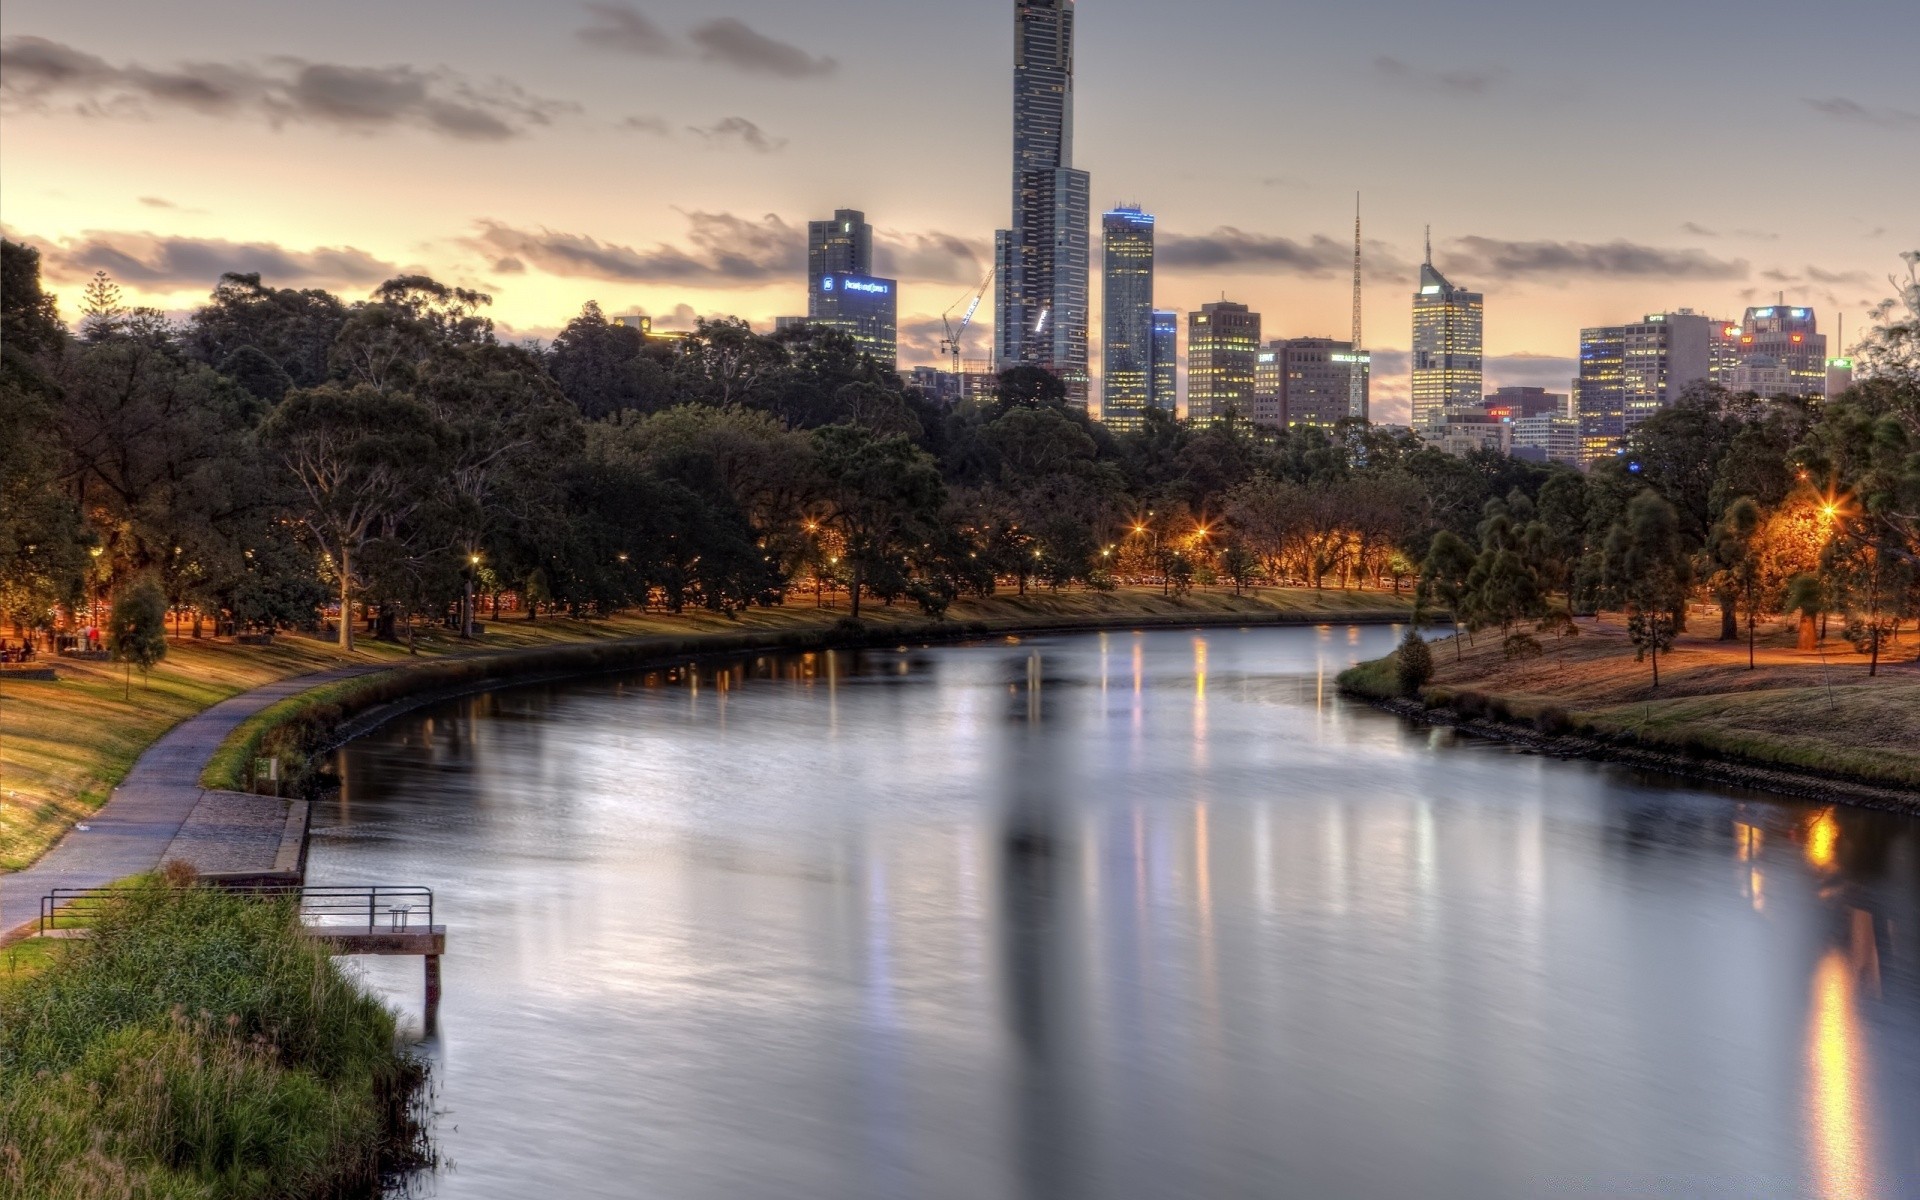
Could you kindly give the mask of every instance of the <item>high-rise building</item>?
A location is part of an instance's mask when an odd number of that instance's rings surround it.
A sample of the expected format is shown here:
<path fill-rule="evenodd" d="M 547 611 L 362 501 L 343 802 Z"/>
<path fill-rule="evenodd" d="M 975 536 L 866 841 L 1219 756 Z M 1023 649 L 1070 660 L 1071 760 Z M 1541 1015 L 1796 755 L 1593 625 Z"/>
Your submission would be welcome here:
<path fill-rule="evenodd" d="M 1817 398 L 1827 394 L 1827 339 L 1818 330 L 1813 308 L 1782 305 L 1748 308 L 1740 326 L 1739 344 L 1740 364 L 1731 373 L 1727 386 L 1737 392 L 1754 392 L 1766 398 L 1781 396 Z"/>
<path fill-rule="evenodd" d="M 1482 399 L 1483 324 L 1484 302 L 1482 294 L 1455 287 L 1433 266 L 1430 244 L 1421 271 L 1419 288 L 1413 299 L 1412 422 L 1416 430 L 1439 429 L 1450 412 L 1477 409 Z"/>
<path fill-rule="evenodd" d="M 872 275 L 872 226 L 865 221 L 864 213 L 858 210 L 838 209 L 831 220 L 810 221 L 808 227 L 808 275 L 815 282 L 828 273 Z"/>
<path fill-rule="evenodd" d="M 1257 354 L 1255 389 L 1250 411 L 1253 423 L 1276 428 L 1312 426 L 1328 429 L 1349 418 L 1367 419 L 1370 400 L 1370 354 L 1364 350 L 1355 351 L 1351 340 L 1311 337 L 1275 340 Z"/>
<path fill-rule="evenodd" d="M 810 298 L 808 324 L 840 330 L 848 334 L 862 353 L 872 356 L 882 366 L 891 370 L 897 362 L 897 284 L 895 280 L 842 272 L 828 272 L 814 281 Z"/>
<path fill-rule="evenodd" d="M 1012 226 L 995 234 L 995 258 L 997 269 L 996 348 L 1001 367 L 1027 362 L 1051 370 L 1065 382 L 1069 402 L 1085 408 L 1088 390 L 1089 219 L 1089 175 L 1072 167 L 1073 103 L 1073 28 L 1076 0 L 1015 0 Z"/>
<path fill-rule="evenodd" d="M 1575 400 L 1581 429 L 1581 461 L 1586 464 L 1622 451 L 1627 437 L 1647 419 L 1674 403 L 1689 386 L 1712 378 L 1714 341 L 1721 323 L 1689 311 L 1645 315 L 1637 324 L 1583 329 Z"/>
<path fill-rule="evenodd" d="M 1179 316 L 1177 312 L 1157 309 L 1152 312 L 1150 383 L 1150 406 L 1172 418 L 1177 412 L 1178 342 Z"/>
<path fill-rule="evenodd" d="M 1188 315 L 1188 419 L 1197 424 L 1208 424 L 1233 415 L 1243 419 L 1251 419 L 1260 337 L 1260 316 L 1239 303 L 1224 301 L 1203 305 L 1201 310 Z"/>
<path fill-rule="evenodd" d="M 1117 431 L 1137 430 L 1143 426 L 1152 391 L 1154 218 L 1135 207 L 1122 206 L 1103 215 L 1103 335 L 1102 420 Z"/>

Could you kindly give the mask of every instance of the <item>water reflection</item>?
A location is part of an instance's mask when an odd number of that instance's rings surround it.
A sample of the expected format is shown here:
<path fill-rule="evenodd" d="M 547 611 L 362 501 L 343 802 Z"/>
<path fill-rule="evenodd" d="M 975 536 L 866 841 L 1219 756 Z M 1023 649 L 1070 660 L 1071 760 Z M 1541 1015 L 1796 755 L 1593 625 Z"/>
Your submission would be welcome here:
<path fill-rule="evenodd" d="M 315 819 L 314 878 L 412 880 L 435 885 L 454 931 L 438 1045 L 451 1172 L 427 1185 L 442 1196 L 1204 1197 L 1913 1196 L 1920 1169 L 1920 838 L 1907 818 L 1690 788 L 1661 777 L 1542 759 L 1421 729 L 1340 701 L 1330 683 L 1343 662 L 1384 652 L 1397 631 L 1328 629 L 1028 639 L 973 648 L 780 656 L 478 697 L 416 716 L 344 751 L 340 800 Z M 417 969 L 374 962 L 369 982 L 417 1008 Z"/>

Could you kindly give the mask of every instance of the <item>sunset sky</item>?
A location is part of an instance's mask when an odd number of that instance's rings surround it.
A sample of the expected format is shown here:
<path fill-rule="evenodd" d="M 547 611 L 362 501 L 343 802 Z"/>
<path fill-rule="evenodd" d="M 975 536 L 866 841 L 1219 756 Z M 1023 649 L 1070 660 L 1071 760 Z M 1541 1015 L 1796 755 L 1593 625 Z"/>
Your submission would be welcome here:
<path fill-rule="evenodd" d="M 729 0 L 725 3 L 537 4 L 519 0 L 287 3 L 270 0 L 9 0 L 0 23 L 0 216 L 9 237 L 38 245 L 69 318 L 84 279 L 104 267 L 141 303 L 191 309 L 223 270 L 258 270 L 275 285 L 327 287 L 355 299 L 386 276 L 414 269 L 490 292 L 504 334 L 547 338 L 588 300 L 684 328 L 695 315 L 738 314 L 761 326 L 804 307 L 804 222 L 843 206 L 865 209 L 881 240 L 880 273 L 901 277 L 902 365 L 933 362 L 940 317 L 985 275 L 994 229 L 1008 223 L 1012 4 L 1006 0 Z M 1687 305 L 1722 317 L 1781 292 L 1860 333 L 1902 251 L 1920 247 L 1920 6 L 1906 0 L 1718 5 L 1628 0 L 1602 5 L 1396 0 L 1294 6 L 1245 0 L 1080 0 L 1075 164 L 1091 171 L 1096 207 L 1135 201 L 1160 217 L 1159 307 L 1185 310 L 1224 294 L 1264 313 L 1267 337 L 1346 332 L 1353 194 L 1364 195 L 1367 342 L 1377 350 L 1375 419 L 1404 420 L 1410 298 L 1424 224 L 1432 223 L 1436 262 L 1455 282 L 1487 293 L 1488 382 L 1567 385 L 1580 327 Z M 968 353 L 986 356 L 988 303 Z"/>

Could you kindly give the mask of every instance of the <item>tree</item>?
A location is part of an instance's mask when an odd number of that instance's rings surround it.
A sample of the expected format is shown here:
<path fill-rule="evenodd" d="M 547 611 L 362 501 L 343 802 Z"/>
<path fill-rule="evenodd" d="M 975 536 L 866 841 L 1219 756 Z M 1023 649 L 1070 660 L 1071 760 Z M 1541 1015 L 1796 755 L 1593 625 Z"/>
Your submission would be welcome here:
<path fill-rule="evenodd" d="M 1761 593 L 1762 563 L 1758 542 L 1763 523 L 1760 507 L 1750 498 L 1743 496 L 1729 506 L 1714 529 L 1707 548 L 1712 571 L 1708 581 L 1720 601 L 1722 610 L 1722 641 L 1738 637 L 1738 627 L 1735 617 L 1736 604 L 1745 613 L 1749 651 L 1749 670 L 1754 669 L 1757 616 Z"/>
<path fill-rule="evenodd" d="M 907 545 L 931 543 L 946 491 L 932 459 L 903 436 L 881 437 L 855 426 L 835 425 L 813 431 L 825 523 L 835 528 L 845 540 L 852 617 L 858 620 L 862 589 L 870 580 L 903 586 L 907 569 L 902 554 Z"/>
<path fill-rule="evenodd" d="M 1453 627 L 1457 661 L 1462 656 L 1459 634 L 1462 611 L 1468 605 L 1470 593 L 1469 578 L 1476 564 L 1476 557 L 1465 542 L 1449 530 L 1444 530 L 1433 539 L 1424 563 L 1416 593 L 1416 613 L 1435 603 L 1444 604 L 1448 609 Z"/>
<path fill-rule="evenodd" d="M 1833 539 L 1823 557 L 1823 566 L 1832 584 L 1835 599 L 1847 616 L 1846 638 L 1859 652 L 1870 656 L 1869 676 L 1877 676 L 1882 644 L 1896 629 L 1908 610 L 1914 579 L 1912 563 L 1904 557 L 1892 532 L 1879 522 L 1853 522 Z"/>
<path fill-rule="evenodd" d="M 144 577 L 121 589 L 114 599 L 109 618 L 109 648 L 114 660 L 127 663 L 126 698 L 130 700 L 130 681 L 132 670 L 137 666 L 143 676 L 143 686 L 150 669 L 163 659 L 167 652 L 166 631 L 167 599 L 164 591 L 152 577 Z"/>
<path fill-rule="evenodd" d="M 262 442 L 292 476 L 302 494 L 301 515 L 329 562 L 341 608 L 338 638 L 342 650 L 353 650 L 353 603 L 360 581 L 358 560 L 380 521 L 404 502 L 417 495 L 436 455 L 431 416 L 425 406 L 407 396 L 385 394 L 365 385 L 351 388 L 332 385 L 291 393 L 262 428 Z"/>
<path fill-rule="evenodd" d="M 1825 582 L 1816 574 L 1809 572 L 1795 575 L 1786 583 L 1783 606 L 1788 613 L 1797 616 L 1798 624 L 1797 650 L 1807 652 L 1818 650 L 1820 641 L 1819 619 L 1827 612 L 1829 598 Z"/>
<path fill-rule="evenodd" d="M 1019 407 L 1029 409 L 1064 406 L 1066 399 L 1066 386 L 1059 377 L 1045 368 L 1030 364 L 1018 364 L 1000 372 L 996 382 L 996 397 L 1000 414 Z"/>
<path fill-rule="evenodd" d="M 1630 502 L 1623 520 L 1609 533 L 1604 556 L 1608 590 L 1620 599 L 1628 616 L 1629 637 L 1636 649 L 1636 661 L 1652 660 L 1653 686 L 1659 687 L 1659 654 L 1671 649 L 1679 626 L 1674 613 L 1684 604 L 1691 571 L 1678 511 L 1663 497 L 1648 489 Z"/>

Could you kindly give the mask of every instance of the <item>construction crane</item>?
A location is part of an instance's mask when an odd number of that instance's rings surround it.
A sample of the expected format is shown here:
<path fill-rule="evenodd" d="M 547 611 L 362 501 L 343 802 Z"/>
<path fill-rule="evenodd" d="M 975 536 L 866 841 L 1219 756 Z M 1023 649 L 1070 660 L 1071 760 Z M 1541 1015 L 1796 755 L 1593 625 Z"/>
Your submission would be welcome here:
<path fill-rule="evenodd" d="M 942 316 L 945 335 L 941 342 L 941 352 L 951 356 L 952 366 L 956 389 L 960 389 L 962 342 L 963 336 L 989 289 L 998 265 L 990 267 L 985 277 L 974 291 L 951 306 Z M 964 302 L 966 308 L 956 327 L 952 320 L 952 312 Z"/>

